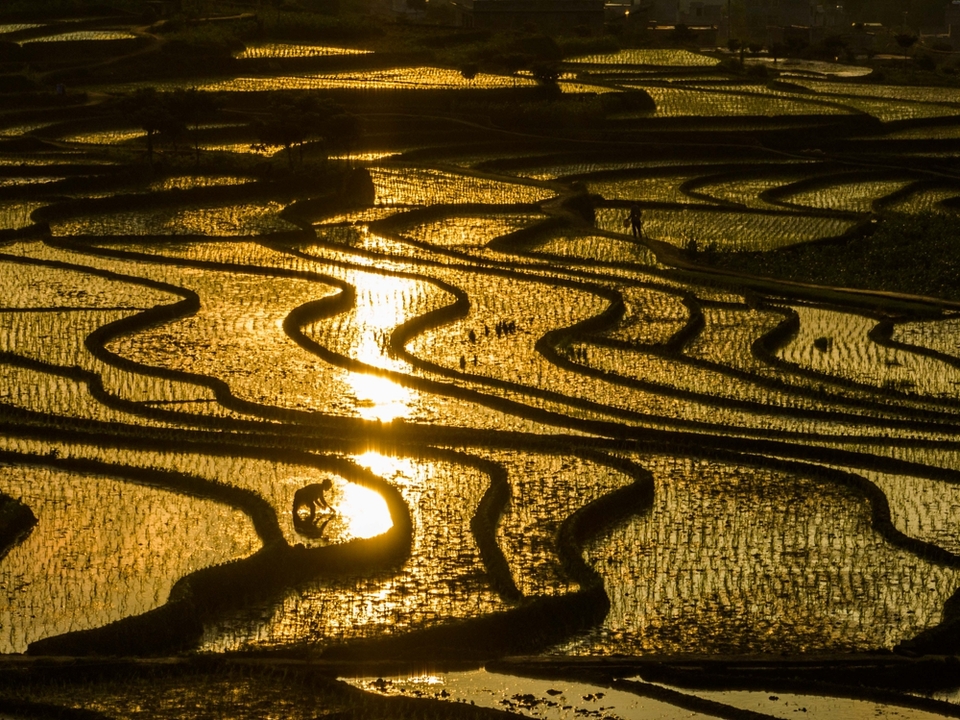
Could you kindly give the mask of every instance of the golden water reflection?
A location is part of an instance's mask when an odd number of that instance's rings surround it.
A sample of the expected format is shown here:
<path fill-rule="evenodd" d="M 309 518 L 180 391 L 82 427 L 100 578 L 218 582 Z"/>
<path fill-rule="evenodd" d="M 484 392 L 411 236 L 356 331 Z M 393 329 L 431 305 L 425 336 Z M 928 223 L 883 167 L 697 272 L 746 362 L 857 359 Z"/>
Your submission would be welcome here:
<path fill-rule="evenodd" d="M 375 420 L 387 423 L 399 418 L 409 418 L 415 399 L 415 393 L 384 377 L 355 372 L 351 372 L 347 377 L 347 381 L 353 390 L 358 415 L 364 420 Z"/>
<path fill-rule="evenodd" d="M 352 483 L 348 483 L 341 489 L 342 495 L 336 502 L 335 509 L 346 525 L 347 536 L 354 538 L 371 538 L 389 531 L 393 524 L 387 504 L 383 497 L 374 490 Z"/>

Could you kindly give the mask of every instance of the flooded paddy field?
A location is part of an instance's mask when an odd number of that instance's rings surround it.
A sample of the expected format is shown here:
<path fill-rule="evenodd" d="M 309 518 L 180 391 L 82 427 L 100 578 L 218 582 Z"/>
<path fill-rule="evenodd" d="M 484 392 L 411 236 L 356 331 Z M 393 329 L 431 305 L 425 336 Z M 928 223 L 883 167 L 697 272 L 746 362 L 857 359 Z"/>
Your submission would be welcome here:
<path fill-rule="evenodd" d="M 960 302 L 936 289 L 899 294 L 795 282 L 716 266 L 717 257 L 809 246 L 828 249 L 871 234 L 892 213 L 953 218 L 958 204 L 956 90 L 866 83 L 851 68 L 804 66 L 774 85 L 725 76 L 718 57 L 684 51 L 631 50 L 566 58 L 554 89 L 527 73 L 479 72 L 398 62 L 371 69 L 372 47 L 284 41 L 252 43 L 230 57 L 270 69 L 143 81 L 92 70 L 58 102 L 52 90 L 0 115 L 0 595 L 0 717 L 34 717 L 45 704 L 121 716 L 132 710 L 116 676 L 92 668 L 45 676 L 51 656 L 176 656 L 122 668 L 129 688 L 156 682 L 143 705 L 160 709 L 178 692 L 199 697 L 227 684 L 252 718 L 256 662 L 276 673 L 261 707 L 294 717 L 278 688 L 302 700 L 302 714 L 344 702 L 349 717 L 388 717 L 405 697 L 429 717 L 494 717 L 481 707 L 535 717 L 732 717 L 830 715 L 824 676 L 834 672 L 847 716 L 955 717 L 960 606 Z M 25 45 L 114 42 L 127 31 L 91 26 L 69 32 L 11 23 L 0 32 Z M 130 97 L 194 113 L 177 128 L 130 118 Z M 323 129 L 278 136 L 279 119 L 300 115 Z M 505 680 L 477 670 L 504 658 Z M 791 661 L 805 664 L 790 681 L 780 672 Z M 853 664 L 871 668 L 879 680 L 864 682 Z M 304 689 L 315 671 L 331 684 Z M 335 71 L 296 65 L 336 61 Z M 329 678 L 354 678 L 363 693 Z"/>

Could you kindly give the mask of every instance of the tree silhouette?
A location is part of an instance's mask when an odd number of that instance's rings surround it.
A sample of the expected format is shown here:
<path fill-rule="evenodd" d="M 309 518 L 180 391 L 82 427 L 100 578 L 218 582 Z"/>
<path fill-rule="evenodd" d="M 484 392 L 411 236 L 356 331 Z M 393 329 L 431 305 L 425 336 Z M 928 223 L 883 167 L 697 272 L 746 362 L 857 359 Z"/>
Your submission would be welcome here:
<path fill-rule="evenodd" d="M 261 147 L 279 147 L 284 149 L 291 169 L 295 167 L 294 147 L 298 150 L 296 158 L 299 163 L 303 163 L 304 145 L 311 139 L 319 140 L 336 138 L 345 140 L 348 144 L 360 134 L 360 125 L 357 118 L 344 112 L 340 106 L 330 100 L 314 94 L 290 94 L 282 94 L 271 105 L 264 119 L 256 121 L 255 129 Z"/>
<path fill-rule="evenodd" d="M 220 101 L 218 96 L 199 91 L 195 88 L 175 90 L 169 100 L 169 106 L 172 117 L 185 128 L 192 128 L 193 134 L 193 145 L 195 156 L 195 164 L 199 167 L 200 157 L 200 138 L 199 127 L 202 119 L 217 109 Z"/>
<path fill-rule="evenodd" d="M 903 32 L 893 36 L 898 45 L 904 50 L 905 54 L 918 42 L 918 36 L 908 32 Z"/>
<path fill-rule="evenodd" d="M 165 134 L 175 137 L 184 131 L 185 127 L 182 121 L 178 119 L 172 111 L 169 98 L 158 92 L 152 87 L 138 89 L 122 101 L 121 108 L 136 125 L 145 131 L 148 162 L 152 165 L 154 156 L 155 144 L 158 135 Z"/>

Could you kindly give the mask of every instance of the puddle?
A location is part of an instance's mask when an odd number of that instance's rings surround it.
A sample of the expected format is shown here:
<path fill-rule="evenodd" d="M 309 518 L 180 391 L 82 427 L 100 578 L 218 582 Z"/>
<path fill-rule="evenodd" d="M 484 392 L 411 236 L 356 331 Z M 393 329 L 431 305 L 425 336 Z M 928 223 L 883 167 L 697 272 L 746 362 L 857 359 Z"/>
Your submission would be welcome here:
<path fill-rule="evenodd" d="M 442 699 L 498 709 L 545 720 L 567 720 L 575 718 L 601 718 L 609 720 L 695 720 L 714 716 L 691 712 L 658 700 L 578 682 L 534 679 L 477 670 L 473 671 L 429 674 L 388 678 L 340 678 L 364 690 L 381 694 Z"/>

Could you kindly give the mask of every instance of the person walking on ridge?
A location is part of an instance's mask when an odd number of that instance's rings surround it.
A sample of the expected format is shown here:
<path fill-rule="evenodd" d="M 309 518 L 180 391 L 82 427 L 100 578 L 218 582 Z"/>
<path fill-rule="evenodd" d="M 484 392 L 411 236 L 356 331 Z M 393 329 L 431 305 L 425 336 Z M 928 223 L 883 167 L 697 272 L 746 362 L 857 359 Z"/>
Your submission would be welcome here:
<path fill-rule="evenodd" d="M 628 222 L 631 228 L 633 236 L 636 238 L 643 238 L 642 217 L 642 212 L 638 204 L 633 204 L 631 207 Z"/>

